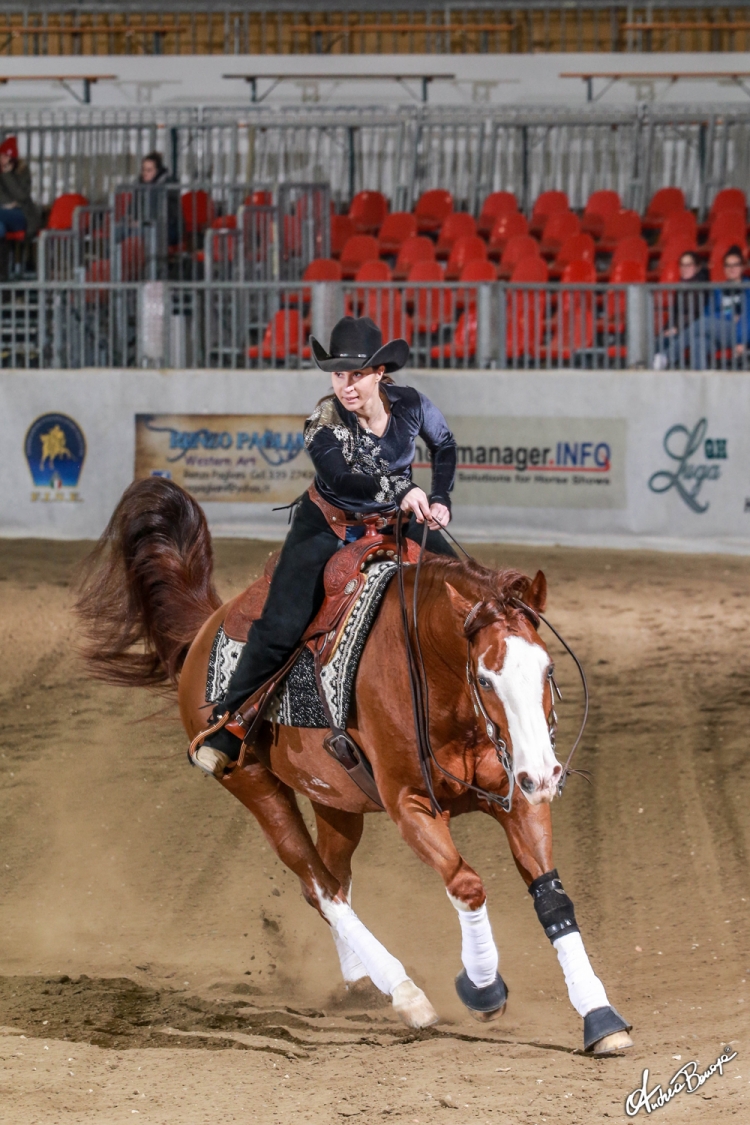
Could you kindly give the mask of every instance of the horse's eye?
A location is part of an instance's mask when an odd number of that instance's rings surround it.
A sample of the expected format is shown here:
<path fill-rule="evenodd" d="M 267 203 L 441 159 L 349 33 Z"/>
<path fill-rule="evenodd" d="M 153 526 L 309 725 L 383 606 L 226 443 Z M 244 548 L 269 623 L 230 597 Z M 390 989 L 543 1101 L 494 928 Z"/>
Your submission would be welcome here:
<path fill-rule="evenodd" d="M 480 676 L 478 678 L 478 684 L 482 689 L 487 690 L 491 688 L 491 683 L 486 677 Z"/>

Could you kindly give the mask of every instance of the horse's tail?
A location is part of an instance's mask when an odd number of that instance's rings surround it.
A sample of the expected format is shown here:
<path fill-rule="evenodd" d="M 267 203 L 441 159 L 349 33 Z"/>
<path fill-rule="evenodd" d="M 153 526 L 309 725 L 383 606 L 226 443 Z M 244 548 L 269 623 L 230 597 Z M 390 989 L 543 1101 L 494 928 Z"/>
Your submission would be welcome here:
<path fill-rule="evenodd" d="M 116 685 L 156 687 L 176 683 L 188 649 L 202 624 L 221 603 L 212 583 L 213 550 L 203 510 L 186 491 L 167 479 L 155 477 L 133 482 L 124 493 L 94 551 L 84 563 L 76 608 L 87 632 L 83 655 L 92 676 Z"/>

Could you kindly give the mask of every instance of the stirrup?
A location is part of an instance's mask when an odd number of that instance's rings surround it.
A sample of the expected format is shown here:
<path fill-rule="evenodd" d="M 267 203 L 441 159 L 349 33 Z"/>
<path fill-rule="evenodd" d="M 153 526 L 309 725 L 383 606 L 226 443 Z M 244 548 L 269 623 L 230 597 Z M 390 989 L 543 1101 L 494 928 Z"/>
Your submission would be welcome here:
<path fill-rule="evenodd" d="M 187 751 L 188 760 L 192 766 L 196 766 L 195 755 L 198 750 L 208 738 L 225 726 L 230 716 L 230 712 L 226 711 L 217 721 L 205 729 L 199 732 L 191 742 Z"/>

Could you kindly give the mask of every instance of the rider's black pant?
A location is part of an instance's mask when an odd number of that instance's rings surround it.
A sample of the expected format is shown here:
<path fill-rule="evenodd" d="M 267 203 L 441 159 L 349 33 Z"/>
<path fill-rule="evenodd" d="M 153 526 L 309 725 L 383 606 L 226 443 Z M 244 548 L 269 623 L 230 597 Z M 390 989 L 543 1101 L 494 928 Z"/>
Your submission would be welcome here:
<path fill-rule="evenodd" d="M 251 625 L 246 643 L 230 681 L 225 697 L 216 708 L 217 714 L 227 710 L 233 713 L 284 664 L 297 646 L 305 630 L 321 606 L 324 598 L 323 577 L 326 563 L 343 544 L 332 530 L 319 509 L 305 493 L 295 510 L 291 526 L 274 571 L 262 615 Z M 222 729 L 209 739 L 210 744 L 236 759 L 239 753 L 239 739 Z M 428 530 L 426 548 L 435 553 L 452 556 L 456 553 L 439 531 Z M 405 533 L 410 538 L 421 543 L 422 527 L 412 518 Z"/>

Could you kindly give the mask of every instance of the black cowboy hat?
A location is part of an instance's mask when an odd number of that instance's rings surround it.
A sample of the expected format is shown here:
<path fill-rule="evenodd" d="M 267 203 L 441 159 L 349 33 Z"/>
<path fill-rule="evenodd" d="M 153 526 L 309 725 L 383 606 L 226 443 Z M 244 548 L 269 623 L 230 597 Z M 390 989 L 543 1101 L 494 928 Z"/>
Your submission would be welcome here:
<path fill-rule="evenodd" d="M 326 351 L 317 339 L 311 336 L 310 341 L 313 358 L 317 366 L 325 372 L 344 371 L 356 371 L 369 367 L 384 366 L 387 373 L 396 372 L 407 363 L 410 347 L 406 339 L 395 339 L 383 346 L 381 329 L 368 317 L 357 318 L 346 316 L 338 321 L 331 333 L 330 352 Z"/>

